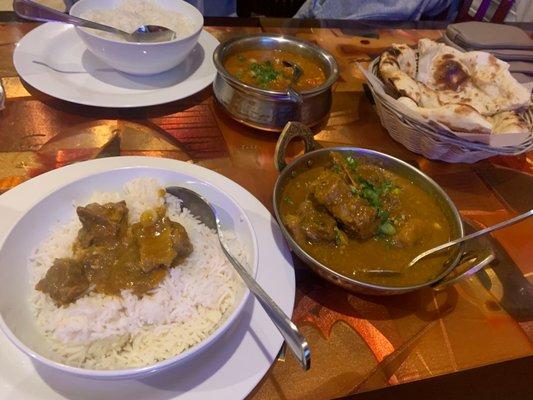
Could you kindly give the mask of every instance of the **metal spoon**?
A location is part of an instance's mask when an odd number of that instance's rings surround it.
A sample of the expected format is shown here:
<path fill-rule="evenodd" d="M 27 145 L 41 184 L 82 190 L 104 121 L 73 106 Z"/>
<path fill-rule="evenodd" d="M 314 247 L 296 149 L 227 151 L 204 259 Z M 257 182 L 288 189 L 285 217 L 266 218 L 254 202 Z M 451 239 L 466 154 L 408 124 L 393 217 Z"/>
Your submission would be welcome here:
<path fill-rule="evenodd" d="M 289 84 L 287 88 L 287 95 L 291 100 L 300 104 L 304 101 L 303 100 L 300 94 L 293 87 L 297 82 L 303 73 L 302 69 L 296 64 L 283 60 L 282 62 L 285 67 L 293 68 L 293 75 Z"/>
<path fill-rule="evenodd" d="M 222 233 L 220 227 L 220 222 L 215 210 L 206 199 L 193 191 L 182 187 L 167 187 L 166 192 L 178 198 L 182 201 L 182 206 L 186 208 L 205 225 L 217 233 L 223 252 L 251 291 L 255 296 L 278 329 L 282 335 L 304 370 L 308 370 L 310 366 L 310 350 L 307 341 L 301 334 L 296 326 L 266 292 L 262 288 L 247 271 L 229 252 L 224 245 Z"/>
<path fill-rule="evenodd" d="M 422 259 L 430 255 L 467 241 L 497 230 L 517 223 L 533 215 L 533 210 L 529 210 L 529 211 L 497 224 L 462 237 L 440 245 L 425 251 L 414 258 L 413 258 L 409 264 L 400 270 L 378 269 L 367 269 L 360 271 L 369 275 L 394 276 L 402 275 L 410 268 Z M 487 264 L 485 261 L 483 265 Z"/>
<path fill-rule="evenodd" d="M 410 268 L 422 259 L 432 254 L 439 252 L 455 245 L 469 240 L 489 233 L 498 230 L 516 223 L 529 217 L 533 215 L 533 209 L 510 219 L 494 225 L 490 227 L 486 228 L 460 238 L 435 247 L 424 252 L 415 257 L 407 266 L 406 269 Z"/>
<path fill-rule="evenodd" d="M 443 279 L 448 284 L 457 279 L 457 275 L 466 276 L 474 274 L 489 263 L 493 261 L 495 257 L 493 251 L 490 249 L 477 249 L 462 253 L 459 263 L 455 266 L 453 271 Z M 372 269 L 366 269 L 359 271 L 365 274 L 384 277 L 396 277 L 402 275 L 408 271 L 404 270 Z M 476 263 L 474 269 L 472 263 Z M 440 282 L 444 282 L 439 280 L 439 286 L 441 286 Z"/>
<path fill-rule="evenodd" d="M 31 20 L 49 22 L 47 21 L 61 22 L 83 27 L 95 29 L 117 34 L 121 35 L 127 42 L 148 43 L 153 43 L 173 40 L 176 36 L 175 32 L 165 27 L 154 25 L 142 25 L 132 33 L 125 32 L 116 28 L 90 21 L 64 13 L 28 0 L 13 0 L 13 8 L 17 15 L 23 18 Z"/>

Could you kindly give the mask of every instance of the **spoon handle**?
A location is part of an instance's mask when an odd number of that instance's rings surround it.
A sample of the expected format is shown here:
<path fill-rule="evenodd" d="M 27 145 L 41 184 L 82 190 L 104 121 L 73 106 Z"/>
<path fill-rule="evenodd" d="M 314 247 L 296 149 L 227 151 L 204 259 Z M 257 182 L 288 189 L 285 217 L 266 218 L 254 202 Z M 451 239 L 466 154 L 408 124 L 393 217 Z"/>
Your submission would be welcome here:
<path fill-rule="evenodd" d="M 304 370 L 310 369 L 310 350 L 307 341 L 300 333 L 297 327 L 271 298 L 261 287 L 238 261 L 229 253 L 222 243 L 222 249 L 226 256 L 249 288 L 261 304 L 284 338 L 290 349 L 294 353 Z"/>
<path fill-rule="evenodd" d="M 48 22 L 48 21 L 57 22 L 61 22 L 83 27 L 91 28 L 105 31 L 113 33 L 126 34 L 127 33 L 115 28 L 105 25 L 79 18 L 42 5 L 29 0 L 13 0 L 13 6 L 14 10 L 18 16 L 30 20 Z"/>
<path fill-rule="evenodd" d="M 422 253 L 416 257 L 409 263 L 408 268 L 416 263 L 423 258 L 429 255 L 446 249 L 457 244 L 461 243 L 466 241 L 489 233 L 503 228 L 512 225 L 533 215 L 533 209 L 507 220 L 465 236 L 461 238 L 457 239 L 441 245 L 428 250 Z"/>

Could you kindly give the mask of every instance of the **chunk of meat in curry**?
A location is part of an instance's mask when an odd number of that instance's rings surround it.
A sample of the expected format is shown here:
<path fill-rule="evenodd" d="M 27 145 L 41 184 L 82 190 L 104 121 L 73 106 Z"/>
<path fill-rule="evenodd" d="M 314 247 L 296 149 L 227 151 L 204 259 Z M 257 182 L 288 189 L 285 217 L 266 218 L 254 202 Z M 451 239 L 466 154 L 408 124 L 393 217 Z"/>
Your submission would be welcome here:
<path fill-rule="evenodd" d="M 82 228 L 78 231 L 77 244 L 80 248 L 85 248 L 92 246 L 106 245 L 110 241 L 114 241 L 124 234 L 127 227 L 128 210 L 125 201 L 115 203 L 107 203 L 102 205 L 97 203 L 92 203 L 84 207 L 77 207 L 76 211 L 79 219 L 82 224 Z"/>
<path fill-rule="evenodd" d="M 288 227 L 295 236 L 297 236 L 298 240 L 308 240 L 314 242 L 330 242 L 335 241 L 337 234 L 337 225 L 335 219 L 326 212 L 317 208 L 312 202 L 311 200 L 306 200 L 299 206 L 297 215 L 291 215 L 287 216 L 286 221 Z"/>
<path fill-rule="evenodd" d="M 166 211 L 164 207 L 143 212 L 138 223 L 129 225 L 127 221 L 128 212 L 127 205 L 123 202 L 100 204 L 94 203 L 76 209 L 82 225 L 73 247 L 73 258 L 57 259 L 41 281 L 36 285 L 36 289 L 48 294 L 58 306 L 70 304 L 91 291 L 112 295 L 120 295 L 122 290 L 130 290 L 137 295 L 141 296 L 151 291 L 166 277 L 169 268 L 176 266 L 192 252 L 193 248 L 184 227 L 166 216 Z"/>
<path fill-rule="evenodd" d="M 84 271 L 83 264 L 74 259 L 66 258 L 61 258 L 55 260 L 47 272 L 45 277 L 36 284 L 36 289 L 49 294 L 52 299 L 58 304 L 67 304 L 72 302 L 82 296 L 88 291 L 90 284 Z"/>
<path fill-rule="evenodd" d="M 145 212 L 140 216 L 140 221 L 132 226 L 132 231 L 139 249 L 139 260 L 140 268 L 145 272 L 149 272 L 162 265 L 167 266 L 174 265 L 177 261 L 189 255 L 192 251 L 192 247 L 184 227 L 180 224 L 171 220 L 165 216 L 165 208 L 152 211 Z"/>
<path fill-rule="evenodd" d="M 407 221 L 401 225 L 399 232 L 394 236 L 392 242 L 396 247 L 400 248 L 404 248 L 411 247 L 417 244 L 422 238 L 425 233 L 426 235 L 426 225 L 422 219 L 416 218 L 412 218 Z"/>
<path fill-rule="evenodd" d="M 342 224 L 346 232 L 362 239 L 366 239 L 371 237 L 376 234 L 380 222 L 377 218 L 377 213 L 376 209 L 370 206 L 361 198 L 354 196 L 350 187 L 342 177 L 338 174 L 329 170 L 324 170 L 317 179 L 312 189 L 312 192 L 317 202 L 327 208 L 331 215 Z"/>

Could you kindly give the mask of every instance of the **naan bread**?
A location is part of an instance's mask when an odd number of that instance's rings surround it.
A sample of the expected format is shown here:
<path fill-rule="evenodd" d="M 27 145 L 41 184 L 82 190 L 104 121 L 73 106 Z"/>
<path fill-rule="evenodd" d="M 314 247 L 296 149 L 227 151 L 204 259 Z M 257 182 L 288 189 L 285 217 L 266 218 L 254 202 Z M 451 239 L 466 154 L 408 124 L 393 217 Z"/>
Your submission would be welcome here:
<path fill-rule="evenodd" d="M 474 84 L 483 92 L 489 96 L 495 109 L 502 111 L 514 111 L 520 109 L 527 108 L 531 103 L 531 91 L 521 84 L 513 77 L 509 71 L 509 64 L 498 59 L 489 53 L 476 51 L 465 54 L 465 61 L 469 66 Z"/>
<path fill-rule="evenodd" d="M 389 51 L 397 55 L 396 59 L 400 68 L 400 70 L 404 72 L 412 78 L 416 78 L 417 68 L 417 56 L 416 51 L 407 45 L 403 44 L 393 44 Z"/>
<path fill-rule="evenodd" d="M 392 88 L 401 96 L 407 96 L 417 102 L 420 101 L 420 93 L 418 84 L 414 79 L 416 64 L 416 58 L 413 50 L 409 48 L 412 53 L 405 51 L 404 47 L 409 47 L 401 46 L 402 50 L 398 49 L 399 45 L 396 45 L 383 53 L 380 58 L 379 63 L 379 73 L 380 77 L 388 86 Z M 402 71 L 402 64 L 409 72 Z"/>
<path fill-rule="evenodd" d="M 423 83 L 417 81 L 420 95 L 419 105 L 423 107 L 430 108 L 441 107 L 444 103 L 440 99 L 438 93 Z"/>
<path fill-rule="evenodd" d="M 514 112 L 507 111 L 498 113 L 491 117 L 486 118 L 491 122 L 493 133 L 499 134 L 514 133 L 529 133 L 529 128 L 525 120 Z"/>
<path fill-rule="evenodd" d="M 437 43 L 427 39 L 421 39 L 418 44 L 419 56 L 418 70 L 416 80 L 426 85 L 437 92 L 439 100 L 442 104 L 464 104 L 473 107 L 480 113 L 487 116 L 503 111 L 515 110 L 529 105 L 531 95 L 526 88 L 515 80 L 508 71 L 509 65 L 488 53 L 482 52 L 473 52 L 463 53 L 442 43 Z M 430 105 L 420 104 L 426 108 Z"/>
<path fill-rule="evenodd" d="M 463 53 L 453 48 L 442 43 L 437 43 L 428 39 L 421 39 L 418 43 L 418 66 L 416 80 L 425 84 L 430 88 L 441 91 L 448 90 L 459 91 L 465 87 L 469 79 L 468 72 L 468 67 L 464 65 L 461 59 Z"/>
<path fill-rule="evenodd" d="M 528 124 L 514 111 L 528 106 L 531 102 L 531 93 L 511 76 L 508 70 L 508 64 L 497 59 L 488 53 L 476 52 L 463 53 L 451 47 L 422 38 L 418 45 L 418 61 L 414 50 L 405 45 L 394 45 L 382 54 L 379 61 L 378 70 L 380 78 L 400 96 L 397 100 L 427 119 L 439 122 L 454 131 L 458 132 L 488 134 L 493 133 L 529 133 Z"/>
<path fill-rule="evenodd" d="M 412 99 L 408 97 L 401 97 L 397 99 L 397 101 L 405 105 L 409 108 L 415 110 L 419 109 L 418 108 L 418 105 Z"/>
<path fill-rule="evenodd" d="M 474 133 L 486 134 L 491 132 L 493 128 L 491 123 L 474 109 L 467 105 L 448 104 L 433 108 L 418 107 L 413 100 L 402 96 L 398 101 L 415 111 L 427 119 L 438 122 L 448 127 L 452 130 L 457 132 Z"/>

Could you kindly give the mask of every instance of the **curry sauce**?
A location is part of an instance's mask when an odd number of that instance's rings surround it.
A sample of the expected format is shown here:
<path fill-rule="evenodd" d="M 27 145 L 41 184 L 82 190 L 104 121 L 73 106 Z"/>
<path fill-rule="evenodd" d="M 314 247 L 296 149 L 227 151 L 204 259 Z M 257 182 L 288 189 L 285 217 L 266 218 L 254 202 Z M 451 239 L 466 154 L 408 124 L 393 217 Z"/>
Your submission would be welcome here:
<path fill-rule="evenodd" d="M 325 74 L 321 66 L 313 60 L 298 54 L 284 50 L 274 49 L 275 50 L 264 49 L 259 50 L 247 50 L 235 53 L 228 57 L 224 64 L 225 69 L 232 75 L 244 83 L 253 86 L 263 89 L 275 91 L 286 91 L 295 72 L 292 67 L 284 65 L 283 61 L 289 62 L 290 64 L 298 66 L 303 73 L 294 86 L 297 91 L 304 91 L 314 88 L 324 83 L 326 78 Z"/>

